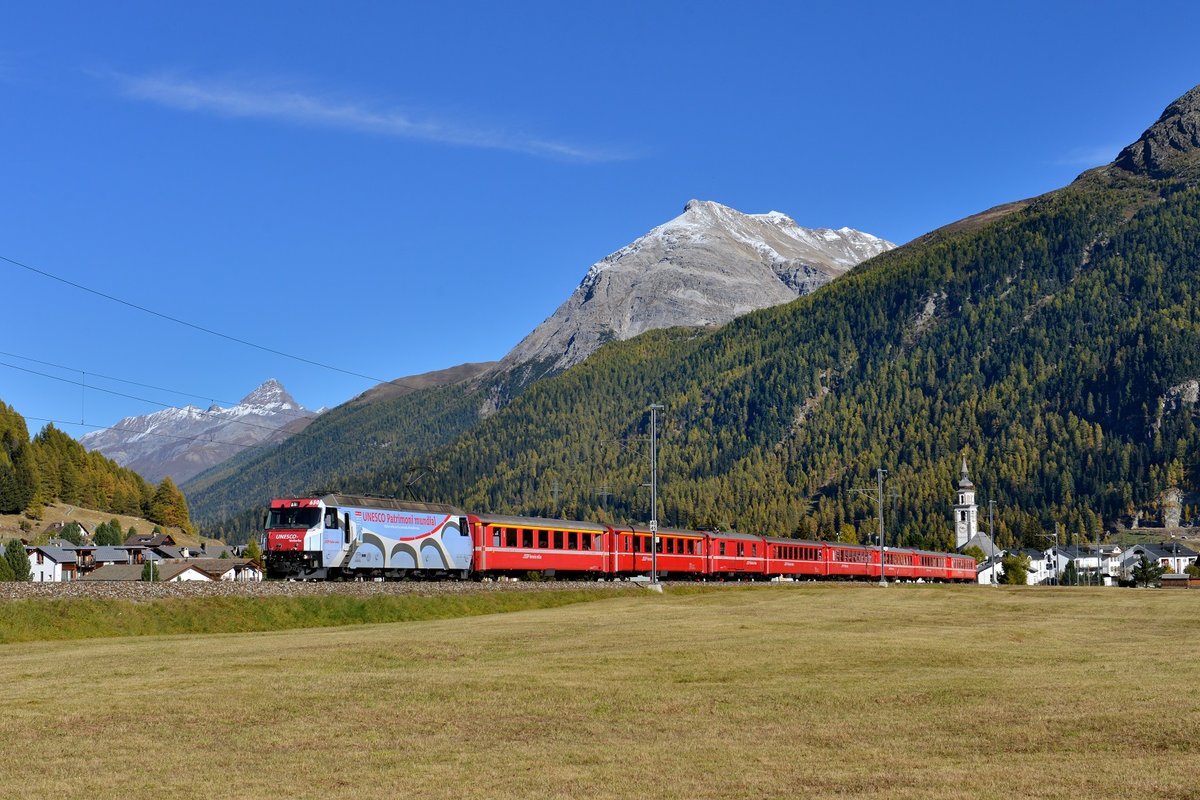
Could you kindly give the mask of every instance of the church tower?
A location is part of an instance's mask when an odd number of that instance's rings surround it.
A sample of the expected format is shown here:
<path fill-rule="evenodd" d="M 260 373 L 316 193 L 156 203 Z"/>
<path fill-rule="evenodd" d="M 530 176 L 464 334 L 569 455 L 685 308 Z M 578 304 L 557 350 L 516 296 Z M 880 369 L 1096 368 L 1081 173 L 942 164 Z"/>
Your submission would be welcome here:
<path fill-rule="evenodd" d="M 978 511 L 975 499 L 975 487 L 969 478 L 965 455 L 963 458 L 960 479 L 957 486 L 957 502 L 953 508 L 955 528 L 955 548 L 961 548 L 978 533 Z"/>

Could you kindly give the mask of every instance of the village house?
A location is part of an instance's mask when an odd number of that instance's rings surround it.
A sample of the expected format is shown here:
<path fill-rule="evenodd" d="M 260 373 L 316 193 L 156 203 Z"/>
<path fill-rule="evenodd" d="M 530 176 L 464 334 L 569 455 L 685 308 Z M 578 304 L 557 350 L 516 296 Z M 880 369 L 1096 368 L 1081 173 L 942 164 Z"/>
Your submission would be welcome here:
<path fill-rule="evenodd" d="M 263 570 L 257 562 L 249 559 L 225 559 L 212 558 L 208 559 L 192 559 L 189 563 L 195 566 L 216 581 L 241 582 L 257 582 L 263 580 Z"/>
<path fill-rule="evenodd" d="M 1115 545 L 1104 545 L 1099 548 L 1091 545 L 1059 545 L 1046 550 L 1047 555 L 1060 579 L 1069 566 L 1073 566 L 1079 582 L 1111 586 L 1116 585 L 1119 575 L 1121 548 Z"/>
<path fill-rule="evenodd" d="M 990 558 L 986 559 L 978 564 L 976 570 L 977 582 L 981 584 L 995 584 L 1001 582 L 1004 572 L 1002 562 L 1002 556 L 998 556 L 994 559 Z"/>
<path fill-rule="evenodd" d="M 78 555 L 74 547 L 26 546 L 25 550 L 30 562 L 31 574 L 30 581 L 35 582 L 64 582 L 77 579 L 78 570 Z"/>
<path fill-rule="evenodd" d="M 1134 545 L 1124 553 L 1120 565 L 1120 573 L 1125 580 L 1132 580 L 1132 570 L 1139 564 L 1143 553 L 1149 561 L 1165 568 L 1169 573 L 1178 574 L 1184 573 L 1188 566 L 1196 563 L 1198 554 L 1188 547 L 1177 542 L 1151 543 Z"/>
<path fill-rule="evenodd" d="M 158 571 L 157 580 L 163 582 L 214 581 L 212 577 L 189 562 L 161 562 L 157 565 Z M 80 579 L 85 582 L 108 581 L 122 581 L 126 582 L 141 581 L 145 564 L 111 564 L 97 569 Z"/>
<path fill-rule="evenodd" d="M 161 533 L 141 534 L 134 534 L 129 536 L 124 543 L 125 546 L 137 546 L 151 548 L 166 546 L 174 547 L 176 543 L 172 536 L 169 534 Z"/>
<path fill-rule="evenodd" d="M 257 582 L 263 580 L 262 566 L 250 559 L 162 559 L 152 551 L 144 551 L 144 562 L 107 563 L 79 579 L 90 581 L 141 581 L 145 562 L 152 562 L 157 565 L 158 573 L 157 580 L 161 582 L 181 582 L 192 581 L 215 582 Z"/>

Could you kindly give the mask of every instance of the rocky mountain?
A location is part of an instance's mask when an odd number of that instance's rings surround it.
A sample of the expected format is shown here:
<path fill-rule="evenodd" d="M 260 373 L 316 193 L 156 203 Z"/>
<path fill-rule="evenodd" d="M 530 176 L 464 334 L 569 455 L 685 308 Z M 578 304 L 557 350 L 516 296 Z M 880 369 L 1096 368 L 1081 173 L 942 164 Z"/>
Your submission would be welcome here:
<path fill-rule="evenodd" d="M 817 289 L 865 260 L 895 247 L 891 242 L 849 228 L 833 229 L 806 229 L 780 212 L 748 215 L 713 201 L 688 201 L 683 213 L 591 266 L 573 294 L 549 317 L 502 359 L 496 371 L 505 373 L 525 364 L 534 365 L 534 374 L 565 369 L 583 361 L 602 344 L 614 340 L 627 340 L 649 330 L 673 327 L 721 325 L 750 311 L 786 303 Z"/>
<path fill-rule="evenodd" d="M 83 435 L 79 440 L 88 450 L 97 451 L 155 483 L 168 475 L 177 483 L 181 483 L 247 449 L 272 441 L 281 441 L 304 429 L 317 414 L 297 403 L 278 381 L 269 379 L 234 406 L 227 408 L 214 405 L 205 410 L 192 406 L 165 409 L 148 415 L 125 418 L 111 428 Z"/>
<path fill-rule="evenodd" d="M 1122 150 L 1112 166 L 1119 169 L 1161 180 L 1178 179 L 1194 179 L 1200 175 L 1200 86 L 1197 86 L 1169 105 L 1157 121 L 1139 139 Z"/>

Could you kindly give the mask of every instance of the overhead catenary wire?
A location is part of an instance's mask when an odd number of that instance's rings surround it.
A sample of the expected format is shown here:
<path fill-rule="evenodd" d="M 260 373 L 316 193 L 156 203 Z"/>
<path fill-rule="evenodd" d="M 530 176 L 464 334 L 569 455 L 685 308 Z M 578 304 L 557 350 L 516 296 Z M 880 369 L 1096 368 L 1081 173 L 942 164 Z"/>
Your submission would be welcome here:
<path fill-rule="evenodd" d="M 1 254 L 0 260 L 33 273 L 139 311 L 207 334 L 289 359 L 321 368 L 379 383 L 388 383 L 388 380 L 368 375 L 292 354 L 218 331 L 123 299 L 40 269 Z"/>
<path fill-rule="evenodd" d="M 4 351 L 0 351 L 0 356 L 15 358 L 25 361 L 116 382 L 194 399 L 201 399 L 227 406 L 234 406 L 240 403 L 232 401 L 218 399 L 207 395 L 147 384 L 103 374 L 92 370 L 81 369 Z M 290 415 L 296 418 L 300 418 L 311 412 L 306 412 L 298 410 L 284 410 L 276 413 Z M 104 389 L 91 384 L 86 384 L 86 388 Z M 157 403 L 166 407 L 175 407 L 168 404 Z M 9 366 L 0 362 L 4 366 Z"/>
<path fill-rule="evenodd" d="M 158 401 L 88 384 L 82 381 L 77 381 L 0 361 L 0 366 L 24 372 L 64 383 L 81 387 L 128 399 L 160 406 L 164 408 L 175 408 L 169 404 Z M 222 420 L 226 422 L 239 424 L 267 431 L 273 433 L 278 432 L 281 428 L 260 425 L 244 420 L 226 418 L 214 413 L 197 409 L 200 414 Z M 110 428 L 114 430 L 133 430 L 126 428 Z M 67 423 L 87 425 L 81 419 L 80 423 Z"/>

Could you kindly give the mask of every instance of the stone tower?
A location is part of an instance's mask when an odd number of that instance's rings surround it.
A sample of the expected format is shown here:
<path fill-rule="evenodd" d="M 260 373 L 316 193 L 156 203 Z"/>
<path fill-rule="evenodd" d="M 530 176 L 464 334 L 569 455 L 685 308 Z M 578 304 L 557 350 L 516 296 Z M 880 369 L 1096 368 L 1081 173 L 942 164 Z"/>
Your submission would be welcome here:
<path fill-rule="evenodd" d="M 953 508 L 955 531 L 955 548 L 962 548 L 978 531 L 978 511 L 975 499 L 975 487 L 969 478 L 966 460 L 964 455 L 962 463 L 961 475 L 957 485 L 957 502 Z"/>

